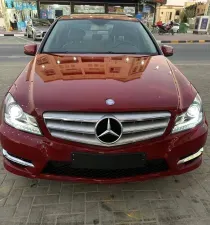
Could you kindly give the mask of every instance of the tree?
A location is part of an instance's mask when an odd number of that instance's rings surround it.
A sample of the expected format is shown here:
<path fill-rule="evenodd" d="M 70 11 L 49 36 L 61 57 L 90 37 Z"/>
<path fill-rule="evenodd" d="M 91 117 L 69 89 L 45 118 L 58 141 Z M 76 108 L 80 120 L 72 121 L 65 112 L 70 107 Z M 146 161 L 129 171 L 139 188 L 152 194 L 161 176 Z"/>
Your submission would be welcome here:
<path fill-rule="evenodd" d="M 191 5 L 185 8 L 185 12 L 187 16 L 187 18 L 194 18 L 196 15 L 197 4 L 192 4 L 194 5 Z"/>
<path fill-rule="evenodd" d="M 185 9 L 184 12 L 183 10 L 180 16 L 181 18 L 181 23 L 188 23 L 188 19 Z"/>

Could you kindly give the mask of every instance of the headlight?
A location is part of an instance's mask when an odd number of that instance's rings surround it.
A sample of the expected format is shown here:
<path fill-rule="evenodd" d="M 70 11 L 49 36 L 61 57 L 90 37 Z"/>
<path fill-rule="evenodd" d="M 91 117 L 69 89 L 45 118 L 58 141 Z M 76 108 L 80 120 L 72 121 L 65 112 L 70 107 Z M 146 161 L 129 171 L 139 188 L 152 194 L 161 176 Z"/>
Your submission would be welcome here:
<path fill-rule="evenodd" d="M 4 119 L 7 124 L 19 130 L 39 135 L 41 135 L 41 132 L 39 128 L 35 118 L 26 113 L 23 112 L 22 108 L 18 105 L 10 93 L 6 97 L 5 102 L 4 115 Z"/>
<path fill-rule="evenodd" d="M 187 112 L 184 113 L 177 117 L 176 120 L 175 126 L 173 129 L 172 133 L 175 133 L 183 131 L 194 128 L 195 127 L 199 124 L 200 124 L 203 119 L 203 112 L 202 101 L 198 93 L 192 104 L 188 109 Z"/>

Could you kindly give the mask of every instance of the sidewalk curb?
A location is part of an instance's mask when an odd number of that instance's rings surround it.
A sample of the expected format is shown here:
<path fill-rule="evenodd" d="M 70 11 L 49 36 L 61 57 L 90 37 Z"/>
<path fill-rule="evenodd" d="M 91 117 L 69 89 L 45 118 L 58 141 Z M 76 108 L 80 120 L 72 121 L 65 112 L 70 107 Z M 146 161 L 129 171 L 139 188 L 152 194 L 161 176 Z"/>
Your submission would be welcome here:
<path fill-rule="evenodd" d="M 162 40 L 164 41 L 158 40 L 158 43 L 165 44 L 175 44 L 188 43 L 186 44 L 195 43 L 210 43 L 210 40 L 179 40 L 181 41 L 177 40 L 171 40 L 173 41 L 167 40 Z"/>
<path fill-rule="evenodd" d="M 18 37 L 23 37 L 27 35 L 25 34 L 10 34 L 12 33 L 2 34 L 0 32 L 0 37 L 6 37 L 4 36 L 9 37 L 10 36 L 11 37 L 15 37 L 13 36 Z"/>

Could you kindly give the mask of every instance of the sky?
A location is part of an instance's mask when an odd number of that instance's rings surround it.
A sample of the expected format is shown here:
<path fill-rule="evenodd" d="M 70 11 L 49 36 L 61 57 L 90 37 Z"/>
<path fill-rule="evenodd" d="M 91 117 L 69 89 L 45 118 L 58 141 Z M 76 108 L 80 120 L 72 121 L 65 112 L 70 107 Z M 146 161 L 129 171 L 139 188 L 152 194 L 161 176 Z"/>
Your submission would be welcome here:
<path fill-rule="evenodd" d="M 167 0 L 167 5 L 184 5 L 185 2 L 205 2 L 208 0 Z"/>

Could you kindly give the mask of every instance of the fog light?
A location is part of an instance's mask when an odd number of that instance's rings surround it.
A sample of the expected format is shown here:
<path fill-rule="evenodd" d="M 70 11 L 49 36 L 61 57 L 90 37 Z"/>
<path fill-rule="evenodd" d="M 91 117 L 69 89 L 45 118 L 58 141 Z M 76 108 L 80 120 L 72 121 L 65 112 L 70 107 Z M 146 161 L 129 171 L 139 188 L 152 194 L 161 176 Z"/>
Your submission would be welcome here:
<path fill-rule="evenodd" d="M 4 157 L 10 161 L 15 162 L 13 163 L 19 164 L 23 166 L 30 167 L 34 167 L 34 165 L 32 163 L 24 161 L 24 160 L 18 158 L 11 155 L 4 149 L 2 151 Z"/>
<path fill-rule="evenodd" d="M 178 160 L 178 165 L 181 164 L 183 164 L 197 158 L 202 155 L 202 154 L 204 150 L 202 147 L 198 152 L 187 157 L 179 161 Z"/>

